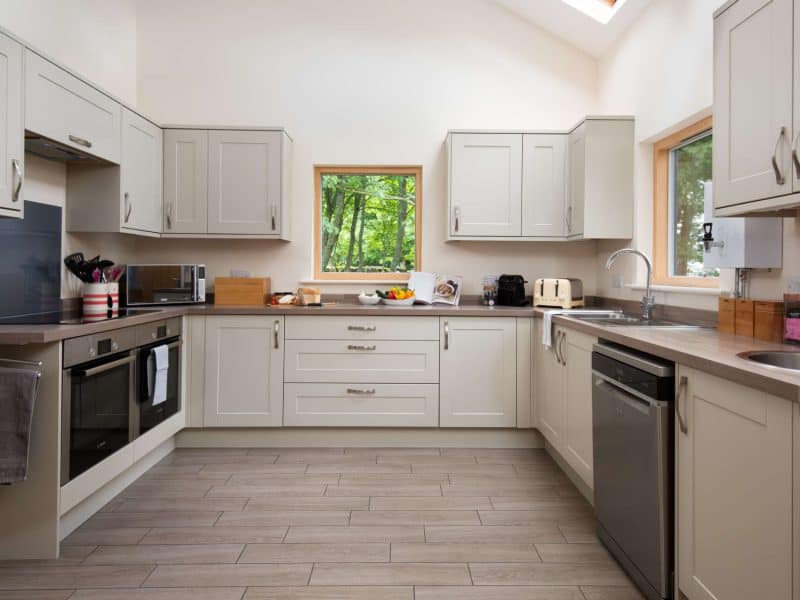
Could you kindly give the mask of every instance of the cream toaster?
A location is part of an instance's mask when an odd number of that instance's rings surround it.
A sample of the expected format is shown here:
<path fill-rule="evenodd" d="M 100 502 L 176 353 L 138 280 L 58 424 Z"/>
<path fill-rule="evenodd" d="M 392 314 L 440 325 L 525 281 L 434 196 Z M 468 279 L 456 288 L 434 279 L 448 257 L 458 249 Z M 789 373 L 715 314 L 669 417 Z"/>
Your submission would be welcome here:
<path fill-rule="evenodd" d="M 567 309 L 585 306 L 582 281 L 580 279 L 568 278 L 540 278 L 535 280 L 533 288 L 533 305 L 537 306 L 558 307 Z"/>

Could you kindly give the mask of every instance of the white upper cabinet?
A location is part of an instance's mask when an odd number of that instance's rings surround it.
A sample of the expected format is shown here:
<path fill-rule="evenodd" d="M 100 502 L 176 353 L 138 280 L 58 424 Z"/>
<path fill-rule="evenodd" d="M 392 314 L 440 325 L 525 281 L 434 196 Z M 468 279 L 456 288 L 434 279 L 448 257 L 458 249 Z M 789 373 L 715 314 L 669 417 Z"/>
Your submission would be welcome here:
<path fill-rule="evenodd" d="M 566 222 L 565 215 L 565 178 L 566 168 L 565 159 L 566 137 L 562 134 L 524 134 L 523 139 L 522 199 L 522 237 L 562 237 L 565 233 Z"/>
<path fill-rule="evenodd" d="M 797 174 L 793 175 L 792 150 L 797 145 L 798 110 L 793 108 L 793 86 L 797 86 L 797 78 L 793 81 L 793 53 L 797 51 L 798 28 L 793 26 L 793 0 L 738 0 L 714 17 L 714 112 L 713 169 L 715 209 L 725 209 L 719 215 L 744 214 L 751 210 L 780 207 L 799 203 L 796 199 L 774 200 L 796 191 Z"/>
<path fill-rule="evenodd" d="M 447 140 L 449 163 L 449 191 L 448 240 L 527 241 L 546 241 L 576 239 L 630 239 L 633 234 L 633 170 L 634 120 L 629 117 L 588 117 L 570 132 L 494 133 L 476 132 L 449 132 Z"/>
<path fill-rule="evenodd" d="M 516 319 L 512 317 L 456 317 L 441 319 L 440 344 L 440 427 L 516 427 Z"/>
<path fill-rule="evenodd" d="M 63 145 L 116 164 L 120 163 L 121 106 L 113 99 L 30 50 L 25 51 L 25 129 Z"/>
<path fill-rule="evenodd" d="M 212 130 L 209 134 L 208 234 L 238 234 L 281 237 L 283 216 L 281 208 L 282 188 L 282 146 L 286 142 L 284 133 L 279 131 Z"/>
<path fill-rule="evenodd" d="M 133 230 L 160 234 L 162 222 L 162 174 L 163 162 L 162 157 L 163 147 L 162 130 L 157 126 L 127 109 L 123 109 L 120 213 L 122 230 Z"/>
<path fill-rule="evenodd" d="M 449 138 L 450 179 L 449 200 L 449 233 L 451 238 L 472 237 L 520 237 L 522 229 L 521 218 L 522 135 L 518 134 L 454 133 Z"/>
<path fill-rule="evenodd" d="M 202 234 L 207 232 L 208 182 L 208 131 L 189 129 L 169 129 L 164 131 L 164 212 L 163 231 L 167 234 Z"/>
<path fill-rule="evenodd" d="M 0 34 L 0 216 L 21 218 L 23 214 L 24 199 L 22 193 L 24 170 L 23 79 L 23 46 L 4 35 Z"/>

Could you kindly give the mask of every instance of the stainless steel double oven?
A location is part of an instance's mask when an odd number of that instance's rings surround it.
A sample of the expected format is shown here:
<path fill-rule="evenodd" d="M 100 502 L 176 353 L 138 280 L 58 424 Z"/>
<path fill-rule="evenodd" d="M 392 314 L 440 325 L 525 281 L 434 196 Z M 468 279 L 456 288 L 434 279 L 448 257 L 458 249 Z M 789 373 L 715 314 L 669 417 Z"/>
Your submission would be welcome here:
<path fill-rule="evenodd" d="M 107 332 L 65 340 L 63 354 L 61 486 L 68 482 L 180 411 L 181 335 L 181 319 L 173 318 L 135 326 L 123 327 Z M 154 370 L 153 350 L 160 345 L 167 345 L 169 357 L 165 399 L 154 403 Z"/>

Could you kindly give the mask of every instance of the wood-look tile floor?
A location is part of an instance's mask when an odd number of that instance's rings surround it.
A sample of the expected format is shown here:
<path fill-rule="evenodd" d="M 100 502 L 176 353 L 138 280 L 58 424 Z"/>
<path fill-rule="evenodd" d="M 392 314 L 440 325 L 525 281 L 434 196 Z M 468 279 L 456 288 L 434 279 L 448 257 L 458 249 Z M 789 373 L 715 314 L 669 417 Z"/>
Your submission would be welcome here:
<path fill-rule="evenodd" d="M 590 507 L 543 450 L 489 449 L 260 449 L 179 449 L 162 460 L 65 540 L 58 561 L 0 561 L 0 599 L 77 600 L 121 599 L 154 600 L 633 600 L 642 598 L 595 537 Z"/>

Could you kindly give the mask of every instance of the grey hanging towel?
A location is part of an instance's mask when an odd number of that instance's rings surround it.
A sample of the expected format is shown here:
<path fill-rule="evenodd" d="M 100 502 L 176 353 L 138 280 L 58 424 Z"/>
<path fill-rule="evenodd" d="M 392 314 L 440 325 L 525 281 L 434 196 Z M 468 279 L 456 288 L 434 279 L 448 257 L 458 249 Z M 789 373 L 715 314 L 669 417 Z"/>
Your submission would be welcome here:
<path fill-rule="evenodd" d="M 7 484 L 25 480 L 27 478 L 29 445 L 32 419 L 38 383 L 39 372 L 32 369 L 0 368 L 0 484 Z"/>

